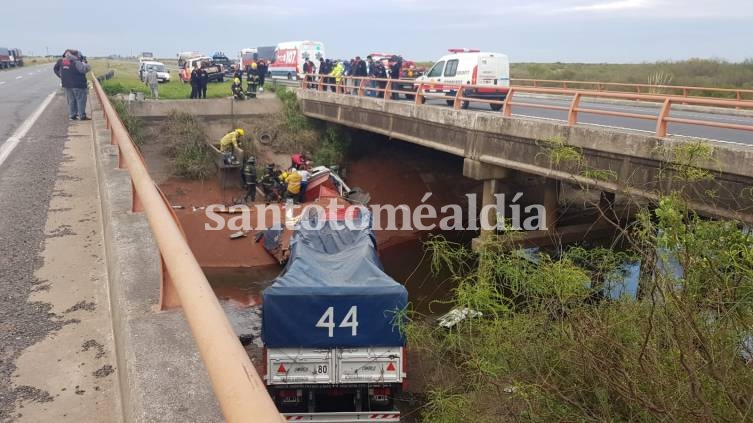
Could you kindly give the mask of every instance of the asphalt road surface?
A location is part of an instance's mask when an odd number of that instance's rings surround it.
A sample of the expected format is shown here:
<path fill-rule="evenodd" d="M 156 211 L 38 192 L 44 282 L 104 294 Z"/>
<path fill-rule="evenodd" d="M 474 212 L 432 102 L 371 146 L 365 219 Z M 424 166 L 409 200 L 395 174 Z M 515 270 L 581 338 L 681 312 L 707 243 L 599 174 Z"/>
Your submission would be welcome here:
<path fill-rule="evenodd" d="M 110 406 L 113 365 L 108 332 L 109 304 L 101 298 L 104 263 L 99 214 L 99 204 L 91 141 L 91 122 L 69 122 L 64 94 L 50 64 L 0 72 L 0 423 L 56 421 L 62 423 L 73 421 L 110 421 L 110 415 L 96 417 L 97 407 Z M 97 367 L 103 367 L 99 373 L 92 374 Z"/>
<path fill-rule="evenodd" d="M 644 115 L 652 119 L 630 118 L 589 113 L 578 113 L 578 123 L 627 129 L 652 133 L 656 132 L 656 118 L 659 112 L 659 105 L 651 106 L 644 103 L 635 105 L 625 104 L 613 104 L 583 99 L 579 107 L 585 108 Z M 714 140 L 753 145 L 753 131 L 738 130 L 680 123 L 670 123 L 668 129 L 670 135 Z M 721 123 L 753 126 L 753 116 L 739 116 L 732 113 L 725 113 L 723 108 L 716 113 L 681 110 L 677 109 L 677 105 L 673 105 L 670 115 L 672 117 Z M 549 110 L 535 107 L 519 106 L 513 105 L 513 116 L 536 118 L 568 122 L 567 111 Z M 518 94 L 514 97 L 513 102 L 569 108 L 572 98 L 532 97 L 522 94 Z M 490 113 L 502 113 L 491 111 L 489 104 L 480 102 L 470 102 L 468 109 L 476 111 L 486 111 Z M 435 97 L 427 98 L 426 105 L 448 107 L 446 99 L 439 98 Z M 401 101 L 409 101 L 405 97 L 401 96 Z M 454 100 L 454 96 L 446 98 Z M 293 85 L 282 82 L 283 85 Z"/>
<path fill-rule="evenodd" d="M 48 95 L 60 88 L 59 79 L 52 73 L 53 63 L 38 66 L 14 68 L 0 72 L 0 145 L 6 141 L 20 125 L 28 117 L 35 111 Z"/>

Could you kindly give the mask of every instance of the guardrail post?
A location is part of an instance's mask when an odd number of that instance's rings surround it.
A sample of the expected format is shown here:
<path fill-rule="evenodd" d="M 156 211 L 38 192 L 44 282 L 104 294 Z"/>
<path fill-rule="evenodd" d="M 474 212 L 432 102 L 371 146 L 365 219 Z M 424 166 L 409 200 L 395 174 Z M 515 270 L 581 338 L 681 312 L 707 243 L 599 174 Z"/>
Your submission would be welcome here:
<path fill-rule="evenodd" d="M 302 79 L 301 80 L 300 87 L 301 89 L 305 89 L 306 88 L 307 78 L 308 80 L 308 75 L 304 74 Z"/>
<path fill-rule="evenodd" d="M 366 78 L 361 78 L 360 80 L 359 87 L 357 91 L 357 95 L 360 97 L 363 97 L 365 93 Z"/>
<path fill-rule="evenodd" d="M 415 100 L 415 104 L 418 105 L 422 105 L 425 101 L 424 95 L 423 84 L 419 84 L 419 85 L 416 91 Z"/>
<path fill-rule="evenodd" d="M 384 100 L 387 101 L 391 96 L 391 79 L 387 79 L 384 91 L 383 92 L 384 96 Z"/>
<path fill-rule="evenodd" d="M 656 136 L 662 138 L 667 136 L 668 127 L 668 123 L 666 119 L 669 115 L 670 110 L 671 106 L 671 98 L 666 98 L 661 109 L 659 114 L 657 118 Z"/>
<path fill-rule="evenodd" d="M 462 106 L 462 100 L 463 96 L 462 95 L 463 85 L 461 84 L 458 89 L 455 96 L 453 107 L 456 110 L 460 110 Z"/>
<path fill-rule="evenodd" d="M 179 297 L 171 277 L 168 270 L 163 256 L 160 253 L 161 275 L 161 284 L 159 306 L 159 310 L 163 311 L 180 307 L 181 305 Z"/>
<path fill-rule="evenodd" d="M 514 93 L 514 89 L 510 88 L 505 98 L 505 100 L 503 106 L 503 116 L 507 117 L 511 117 L 512 115 L 512 98 Z"/>
<path fill-rule="evenodd" d="M 132 180 L 131 182 L 132 196 L 132 207 L 131 212 L 136 213 L 144 212 L 143 211 L 143 205 L 137 192 L 134 184 Z"/>
<path fill-rule="evenodd" d="M 577 119 L 578 109 L 580 103 L 581 97 L 581 92 L 576 92 L 571 103 L 568 115 L 568 124 L 572 126 L 577 123 Z"/>

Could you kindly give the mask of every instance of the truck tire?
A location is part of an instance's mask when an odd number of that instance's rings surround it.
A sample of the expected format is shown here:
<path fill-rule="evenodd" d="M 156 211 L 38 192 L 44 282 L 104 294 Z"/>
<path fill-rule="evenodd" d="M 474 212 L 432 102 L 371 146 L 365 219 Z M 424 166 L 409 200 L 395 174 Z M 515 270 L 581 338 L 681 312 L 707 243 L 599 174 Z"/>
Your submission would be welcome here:
<path fill-rule="evenodd" d="M 447 105 L 452 107 L 454 104 L 454 100 L 446 100 L 446 103 Z"/>
<path fill-rule="evenodd" d="M 224 82 L 224 75 L 221 75 L 219 78 L 219 82 L 221 83 Z"/>
<path fill-rule="evenodd" d="M 290 80 L 292 80 L 292 74 L 290 73 L 287 74 L 287 79 Z"/>
<path fill-rule="evenodd" d="M 415 100 L 415 95 L 413 94 L 406 94 L 406 99 L 409 100 Z"/>
<path fill-rule="evenodd" d="M 503 104 L 493 104 L 493 102 L 490 106 L 492 111 L 499 111 L 503 108 Z"/>

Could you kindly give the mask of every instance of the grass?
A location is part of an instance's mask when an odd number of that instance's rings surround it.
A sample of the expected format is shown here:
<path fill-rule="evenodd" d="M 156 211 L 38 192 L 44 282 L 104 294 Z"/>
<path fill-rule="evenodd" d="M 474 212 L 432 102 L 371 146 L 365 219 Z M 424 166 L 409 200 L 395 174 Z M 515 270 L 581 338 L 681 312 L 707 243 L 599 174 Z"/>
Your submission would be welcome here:
<path fill-rule="evenodd" d="M 116 71 L 113 79 L 103 82 L 102 86 L 109 95 L 122 94 L 127 94 L 131 92 L 143 92 L 146 98 L 150 98 L 150 89 L 138 78 L 138 62 L 100 59 L 90 61 L 94 75 L 102 75 L 112 70 Z M 159 91 L 160 99 L 189 99 L 191 90 L 191 85 L 180 81 L 177 67 L 170 63 L 165 63 L 171 74 L 171 81 L 159 84 Z M 224 83 L 209 82 L 207 92 L 207 98 L 225 98 L 231 96 L 230 82 L 227 78 Z"/>
<path fill-rule="evenodd" d="M 644 84 L 660 84 L 704 87 L 753 89 L 753 59 L 748 59 L 742 62 L 736 63 L 710 59 L 690 59 L 685 61 L 626 64 L 540 63 L 511 63 L 511 77 L 519 79 L 534 79 L 557 80 L 614 82 Z M 734 94 L 709 93 L 693 93 L 696 95 L 728 97 Z"/>

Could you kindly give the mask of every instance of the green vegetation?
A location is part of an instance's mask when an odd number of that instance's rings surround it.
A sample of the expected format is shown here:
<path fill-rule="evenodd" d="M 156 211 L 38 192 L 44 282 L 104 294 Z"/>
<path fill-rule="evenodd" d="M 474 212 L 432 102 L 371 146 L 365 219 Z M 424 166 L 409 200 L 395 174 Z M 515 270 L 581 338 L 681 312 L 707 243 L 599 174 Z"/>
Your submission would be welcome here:
<path fill-rule="evenodd" d="M 174 159 L 175 175 L 190 179 L 206 179 L 214 175 L 216 171 L 214 160 L 216 155 L 207 142 L 207 136 L 199 122 L 192 115 L 185 113 L 172 112 L 168 117 L 164 130 L 160 137 L 164 142 L 163 153 Z"/>
<path fill-rule="evenodd" d="M 593 64 L 571 63 L 511 63 L 511 77 L 519 79 L 535 79 L 613 82 L 629 83 L 727 88 L 742 88 L 753 89 L 753 58 L 740 63 L 732 63 L 720 60 L 706 59 L 691 59 L 686 61 L 631 64 Z M 693 95 L 723 96 L 718 93 L 693 92 Z"/>
<path fill-rule="evenodd" d="M 138 63 L 133 61 L 103 60 L 91 60 L 92 69 L 95 75 L 103 75 L 112 70 L 116 71 L 113 79 L 102 82 L 102 86 L 106 93 L 111 96 L 119 94 L 128 94 L 132 92 L 142 92 L 146 98 L 150 98 L 150 89 L 138 78 Z M 189 99 L 191 90 L 190 84 L 181 82 L 177 69 L 166 64 L 170 70 L 171 78 L 169 82 L 159 84 L 159 94 L 161 99 Z M 207 92 L 207 98 L 224 98 L 231 97 L 230 80 L 221 83 L 209 82 Z"/>
<path fill-rule="evenodd" d="M 664 194 L 653 209 L 642 207 L 634 222 L 620 233 L 625 250 L 571 247 L 554 256 L 501 247 L 517 244 L 515 233 L 504 233 L 483 241 L 475 252 L 436 236 L 425 244 L 434 273 L 448 272 L 455 286 L 453 304 L 481 312 L 482 316 L 464 320 L 451 329 L 441 328 L 418 314 L 404 328 L 412 349 L 418 352 L 428 388 L 421 418 L 425 422 L 574 421 L 582 422 L 725 421 L 750 421 L 753 417 L 753 275 L 753 234 L 741 231 L 738 222 L 707 220 L 691 211 L 681 190 Z M 665 151 L 674 177 L 687 184 L 707 181 L 710 176 L 694 167 L 713 158 L 713 149 L 696 143 Z M 641 263 L 638 297 L 608 298 L 604 289 L 625 275 L 620 263 Z M 549 151 L 567 149 L 566 145 L 551 141 L 541 146 Z"/>
<path fill-rule="evenodd" d="M 134 143 L 139 146 L 143 144 L 145 136 L 143 122 L 137 117 L 130 113 L 125 102 L 116 99 L 112 104 L 118 114 L 120 119 L 124 125 Z"/>
<path fill-rule="evenodd" d="M 311 154 L 315 163 L 331 166 L 341 165 L 351 144 L 352 138 L 352 130 L 340 125 L 320 122 L 307 118 L 301 111 L 295 92 L 285 87 L 279 87 L 274 90 L 283 104 L 282 117 L 282 128 L 298 141 L 292 145 L 286 146 L 291 150 L 305 150 Z"/>

